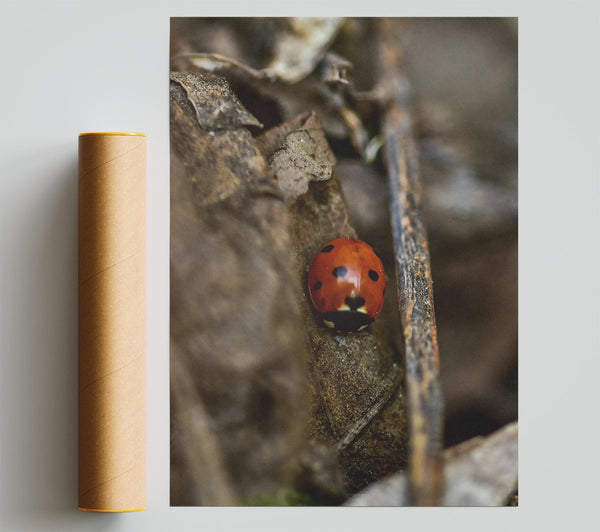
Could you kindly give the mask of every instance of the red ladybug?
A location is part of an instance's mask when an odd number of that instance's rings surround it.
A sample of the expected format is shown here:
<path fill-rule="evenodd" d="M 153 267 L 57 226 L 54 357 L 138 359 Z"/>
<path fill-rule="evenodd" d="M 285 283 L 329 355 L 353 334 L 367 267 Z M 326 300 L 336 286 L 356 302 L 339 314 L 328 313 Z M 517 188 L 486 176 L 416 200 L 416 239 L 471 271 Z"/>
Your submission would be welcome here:
<path fill-rule="evenodd" d="M 348 237 L 342 237 L 325 244 L 315 256 L 309 268 L 308 279 L 309 292 L 314 306 L 321 314 L 324 323 L 329 327 L 342 331 L 360 331 L 367 327 L 379 314 L 383 303 L 386 287 L 386 279 L 382 263 L 370 246 L 363 241 Z"/>

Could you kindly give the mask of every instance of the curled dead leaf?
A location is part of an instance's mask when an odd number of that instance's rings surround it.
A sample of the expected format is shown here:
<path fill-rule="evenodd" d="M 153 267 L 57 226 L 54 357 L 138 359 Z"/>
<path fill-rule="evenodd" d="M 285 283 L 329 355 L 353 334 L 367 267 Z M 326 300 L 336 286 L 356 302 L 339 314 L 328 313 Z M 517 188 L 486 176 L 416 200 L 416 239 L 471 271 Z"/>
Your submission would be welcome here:
<path fill-rule="evenodd" d="M 502 506 L 507 504 L 517 485 L 518 468 L 517 464 L 518 444 L 518 430 L 517 421 L 486 437 L 477 437 L 444 452 L 444 490 L 442 500 L 443 506 Z M 369 486 L 349 499 L 345 504 L 349 506 L 405 506 L 410 504 L 409 493 L 409 481 L 407 473 L 398 473 Z"/>

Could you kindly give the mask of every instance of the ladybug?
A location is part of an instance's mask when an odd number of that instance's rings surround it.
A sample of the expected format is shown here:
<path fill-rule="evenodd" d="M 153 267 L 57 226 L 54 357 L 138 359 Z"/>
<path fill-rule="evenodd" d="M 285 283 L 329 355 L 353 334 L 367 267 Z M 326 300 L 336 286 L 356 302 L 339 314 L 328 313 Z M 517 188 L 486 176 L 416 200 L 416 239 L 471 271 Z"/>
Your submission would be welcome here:
<path fill-rule="evenodd" d="M 322 317 L 324 324 L 331 328 L 346 332 L 363 330 L 377 317 L 381 310 L 386 289 L 386 278 L 382 263 L 369 245 L 361 240 L 348 237 L 343 237 L 331 241 L 324 245 L 312 260 L 308 274 L 308 284 L 310 296 L 313 304 Z"/>

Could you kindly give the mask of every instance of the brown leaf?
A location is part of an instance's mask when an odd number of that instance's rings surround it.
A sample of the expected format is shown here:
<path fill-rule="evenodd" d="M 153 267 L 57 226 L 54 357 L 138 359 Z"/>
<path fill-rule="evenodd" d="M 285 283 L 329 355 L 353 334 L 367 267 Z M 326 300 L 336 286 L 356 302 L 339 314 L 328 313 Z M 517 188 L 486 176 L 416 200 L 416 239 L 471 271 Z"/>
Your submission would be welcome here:
<path fill-rule="evenodd" d="M 277 80 L 287 84 L 296 83 L 311 74 L 327 53 L 327 49 L 336 36 L 343 23 L 342 18 L 281 18 L 270 17 L 247 19 L 241 25 L 234 19 L 221 19 L 217 21 L 199 18 L 172 18 L 172 69 L 179 69 L 186 65 L 216 73 L 224 70 L 255 79 Z M 336 63 L 340 74 L 345 68 L 343 60 L 328 59 L 328 63 Z"/>
<path fill-rule="evenodd" d="M 171 110 L 171 123 L 177 127 L 171 127 L 172 153 L 172 166 L 184 165 L 183 171 L 188 174 L 188 181 L 198 205 L 208 205 L 225 199 L 237 191 L 246 191 L 279 193 L 273 174 L 266 169 L 264 160 L 251 140 L 249 132 L 240 126 L 258 123 L 241 105 L 224 79 L 212 76 L 185 74 L 187 90 L 180 82 L 183 76 L 172 76 L 180 81 L 172 81 L 170 88 Z M 190 92 L 193 96 L 194 104 L 187 98 Z M 193 91 L 188 87 L 196 87 Z"/>
<path fill-rule="evenodd" d="M 306 438 L 304 429 L 309 412 L 306 366 L 306 347 L 298 301 L 299 288 L 294 258 L 290 253 L 289 218 L 283 202 L 272 194 L 263 192 L 265 183 L 274 183 L 273 177 L 249 132 L 239 124 L 247 122 L 234 97 L 223 90 L 224 80 L 199 78 L 194 89 L 195 106 L 185 102 L 186 95 L 176 83 L 171 92 L 171 267 L 172 459 L 174 469 L 172 504 L 229 504 L 232 497 L 241 502 L 267 497 L 294 484 Z M 215 464 L 208 468 L 212 450 L 218 449 L 220 490 L 211 489 Z M 189 375 L 189 394 L 177 377 L 183 374 Z M 202 114 L 204 107 L 218 112 Z M 203 114 L 201 128 L 197 116 Z M 190 461 L 195 454 L 204 457 Z M 212 102 L 217 96 L 225 101 Z"/>
<path fill-rule="evenodd" d="M 344 19 L 329 17 L 331 18 L 291 18 L 286 20 L 287 26 L 284 31 L 280 32 L 275 42 L 273 59 L 265 69 L 288 83 L 297 82 L 308 75 L 312 71 L 323 55 L 326 49 L 333 39 Z"/>
<path fill-rule="evenodd" d="M 248 125 L 261 126 L 260 122 L 246 110 L 229 88 L 227 81 L 223 78 L 186 73 L 172 72 L 170 76 L 171 81 L 181 86 L 185 92 L 185 98 L 179 97 L 179 93 L 175 92 L 172 96 L 177 99 L 181 107 L 188 110 L 190 106 L 195 112 L 195 116 L 201 129 L 208 131 L 216 131 L 224 129 L 233 129 L 240 126 Z"/>
<path fill-rule="evenodd" d="M 177 53 L 171 58 L 172 68 L 181 71 L 211 73 L 225 76 L 234 84 L 250 92 L 247 103 L 250 108 L 260 100 L 272 103 L 287 121 L 309 109 L 317 112 L 327 134 L 339 138 L 350 136 L 358 152 L 364 155 L 369 136 L 360 116 L 352 109 L 347 99 L 347 92 L 352 92 L 352 81 L 347 75 L 352 66 L 351 62 L 327 49 L 345 23 L 343 19 L 295 18 L 275 19 L 251 19 L 242 25 L 221 21 L 213 25 L 201 19 L 193 19 L 187 33 L 179 34 L 184 20 L 174 18 L 172 22 Z"/>
<path fill-rule="evenodd" d="M 277 177 L 279 187 L 285 200 L 289 203 L 308 190 L 308 186 L 311 181 L 323 181 L 330 178 L 335 164 L 335 159 L 329 148 L 322 128 L 315 115 L 311 114 L 301 127 L 291 132 L 284 138 L 279 147 L 272 155 L 269 162 Z"/>
<path fill-rule="evenodd" d="M 337 452 L 346 477 L 347 488 L 352 492 L 381 476 L 405 466 L 406 454 L 406 426 L 404 398 L 400 384 L 402 373 L 393 347 L 388 343 L 384 323 L 377 322 L 364 332 L 342 334 L 327 328 L 320 321 L 310 303 L 306 286 L 307 269 L 311 259 L 324 243 L 339 236 L 355 236 L 338 181 L 334 176 L 322 182 L 323 168 L 329 168 L 333 159 L 318 123 L 312 116 L 295 131 L 282 136 L 285 127 L 278 128 L 272 135 L 283 139 L 282 144 L 274 150 L 272 159 L 278 163 L 274 165 L 278 180 L 286 178 L 285 172 L 295 172 L 308 186 L 308 191 L 300 195 L 290 207 L 292 239 L 298 260 L 297 273 L 302 282 L 301 305 L 312 354 L 311 361 L 313 392 L 313 414 L 308 425 L 309 436 L 328 445 L 331 453 Z M 306 144 L 310 145 L 315 158 L 309 165 L 306 161 Z M 273 148 L 273 143 L 266 138 L 261 144 Z M 307 124 L 312 132 L 309 143 L 301 140 L 308 138 Z M 285 171 L 281 176 L 281 161 L 286 161 Z M 298 142 L 287 142 L 291 137 Z"/>
<path fill-rule="evenodd" d="M 475 438 L 448 450 L 444 454 L 444 492 L 442 502 L 443 506 L 505 506 L 517 485 L 518 467 L 517 458 L 518 446 L 517 441 L 518 425 L 515 421 L 489 436 Z M 399 473 L 375 483 L 349 499 L 345 504 L 349 506 L 405 506 L 410 504 L 408 485 L 408 474 Z"/>

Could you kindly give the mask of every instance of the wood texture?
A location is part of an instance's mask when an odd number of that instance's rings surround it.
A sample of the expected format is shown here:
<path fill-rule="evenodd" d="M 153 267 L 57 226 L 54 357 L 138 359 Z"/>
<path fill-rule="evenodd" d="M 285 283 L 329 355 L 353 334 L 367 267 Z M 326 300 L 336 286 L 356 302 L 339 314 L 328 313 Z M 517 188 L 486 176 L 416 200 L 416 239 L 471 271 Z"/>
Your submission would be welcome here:
<path fill-rule="evenodd" d="M 381 21 L 381 40 L 379 50 L 380 81 L 387 97 L 383 117 L 384 154 L 389 183 L 392 230 L 394 241 L 398 287 L 398 301 L 405 344 L 406 386 L 408 409 L 410 493 L 412 505 L 430 506 L 439 504 L 442 490 L 442 458 L 443 399 L 439 376 L 439 355 L 435 317 L 433 291 L 429 252 L 425 227 L 421 218 L 421 187 L 417 148 L 412 133 L 412 125 L 409 102 L 409 85 L 401 74 L 395 49 L 388 44 L 387 21 Z"/>

